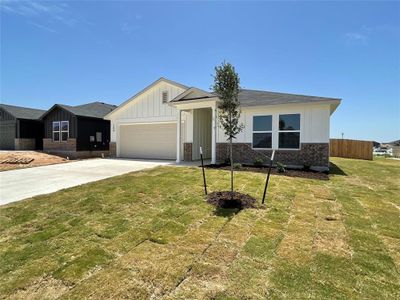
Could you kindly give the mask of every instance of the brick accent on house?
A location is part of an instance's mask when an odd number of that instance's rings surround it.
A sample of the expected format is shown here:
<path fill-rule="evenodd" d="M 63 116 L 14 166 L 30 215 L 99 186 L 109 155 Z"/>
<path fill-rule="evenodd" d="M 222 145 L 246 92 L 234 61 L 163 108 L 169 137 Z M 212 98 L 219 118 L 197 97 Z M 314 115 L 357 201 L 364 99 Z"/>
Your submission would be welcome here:
<path fill-rule="evenodd" d="M 23 138 L 15 138 L 15 150 L 35 150 L 36 143 L 35 139 Z"/>
<path fill-rule="evenodd" d="M 184 161 L 192 161 L 192 148 L 193 144 L 191 143 L 184 143 Z"/>
<path fill-rule="evenodd" d="M 76 152 L 76 139 L 74 138 L 69 138 L 67 141 L 63 142 L 56 142 L 51 139 L 46 138 L 44 139 L 43 140 L 43 150 L 46 151 L 63 151 Z"/>
<path fill-rule="evenodd" d="M 110 152 L 110 156 L 112 157 L 116 157 L 116 142 L 110 142 L 109 146 Z"/>
<path fill-rule="evenodd" d="M 301 143 L 301 150 L 277 150 L 275 153 L 275 162 L 279 162 L 286 165 L 295 166 L 326 167 L 329 167 L 329 143 Z M 233 143 L 233 159 L 235 162 L 248 163 L 253 163 L 255 159 L 260 158 L 269 161 L 265 156 L 271 156 L 272 152 L 271 150 L 253 150 L 250 143 Z M 229 143 L 217 143 L 216 149 L 218 162 L 224 162 L 229 156 Z"/>
<path fill-rule="evenodd" d="M 97 150 L 95 151 L 80 151 L 72 152 L 70 153 L 70 157 L 75 158 L 81 158 L 100 157 L 110 157 L 110 151 L 106 150 Z"/>
<path fill-rule="evenodd" d="M 50 139 L 43 139 L 43 151 L 72 159 L 84 158 L 95 157 L 109 157 L 111 153 L 111 150 L 105 150 L 85 151 L 76 151 L 76 139 L 71 138 L 64 142 L 55 142 Z M 111 149 L 111 143 L 109 148 Z"/>

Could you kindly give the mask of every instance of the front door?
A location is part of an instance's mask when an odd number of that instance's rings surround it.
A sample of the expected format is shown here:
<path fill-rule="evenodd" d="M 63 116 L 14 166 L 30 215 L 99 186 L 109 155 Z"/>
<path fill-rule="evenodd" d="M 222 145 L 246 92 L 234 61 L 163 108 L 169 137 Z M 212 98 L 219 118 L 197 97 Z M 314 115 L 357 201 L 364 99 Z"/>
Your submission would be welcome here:
<path fill-rule="evenodd" d="M 212 113 L 211 108 L 203 108 L 201 109 L 197 109 L 193 110 L 193 139 L 192 160 L 200 160 L 200 147 L 202 147 L 203 153 L 203 159 L 211 159 L 211 145 L 212 123 Z"/>

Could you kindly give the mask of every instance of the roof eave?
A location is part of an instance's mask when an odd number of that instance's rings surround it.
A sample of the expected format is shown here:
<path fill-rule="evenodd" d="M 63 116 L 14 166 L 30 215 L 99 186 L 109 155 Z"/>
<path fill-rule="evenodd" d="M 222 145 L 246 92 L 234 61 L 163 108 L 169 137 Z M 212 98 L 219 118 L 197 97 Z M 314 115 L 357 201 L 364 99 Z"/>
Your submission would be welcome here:
<path fill-rule="evenodd" d="M 40 116 L 37 118 L 32 118 L 20 117 L 16 116 L 13 112 L 9 111 L 4 105 L 1 105 L 1 108 L 9 114 L 15 119 L 30 120 L 40 120 L 41 116 Z M 31 110 L 41 111 L 43 110 L 36 109 L 33 109 Z M 31 108 L 21 107 L 22 108 L 26 109 L 30 109 Z M 47 111 L 43 111 L 42 115 L 43 114 Z M 18 106 L 13 106 L 16 107 Z M 9 106 L 11 106 L 10 104 Z"/>
<path fill-rule="evenodd" d="M 341 103 L 342 99 L 335 99 L 330 105 L 330 115 L 332 115 L 336 110 Z"/>
<path fill-rule="evenodd" d="M 172 101 L 168 102 L 168 105 L 170 105 L 174 106 L 175 104 L 190 103 L 194 103 L 206 101 L 217 101 L 221 100 L 217 97 L 204 97 L 200 98 L 195 98 L 188 100 L 184 100 Z"/>
<path fill-rule="evenodd" d="M 208 92 L 198 88 L 194 87 L 191 87 L 189 88 L 178 95 L 173 99 L 169 102 L 177 102 L 181 100 L 183 98 L 190 94 L 191 92 L 196 91 L 204 94 L 206 96 L 202 97 L 192 98 L 193 99 L 200 99 L 208 97 L 209 98 L 215 97 L 216 96 Z M 189 100 L 188 98 L 187 100 Z"/>
<path fill-rule="evenodd" d="M 330 105 L 331 109 L 331 114 L 333 113 L 335 109 L 340 105 L 341 99 L 337 99 L 331 98 L 332 99 L 328 100 L 311 101 L 299 103 L 294 102 L 278 103 L 263 104 L 249 105 L 242 104 L 239 106 L 244 107 L 263 107 L 268 106 L 287 105 L 322 105 L 320 104 Z"/>

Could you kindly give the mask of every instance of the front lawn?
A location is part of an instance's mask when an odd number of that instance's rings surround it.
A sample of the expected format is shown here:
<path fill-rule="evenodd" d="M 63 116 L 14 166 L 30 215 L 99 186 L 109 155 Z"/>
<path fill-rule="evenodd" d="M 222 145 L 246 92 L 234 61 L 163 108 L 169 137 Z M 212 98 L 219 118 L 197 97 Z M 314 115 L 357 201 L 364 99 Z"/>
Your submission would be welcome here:
<path fill-rule="evenodd" d="M 247 209 L 235 215 L 223 210 L 217 212 L 204 201 L 201 173 L 199 168 L 163 167 L 116 177 L 24 201 L 0 207 L 0 298 L 65 298 L 204 299 L 327 298 L 392 299 L 400 297 L 400 161 L 390 160 L 366 161 L 332 158 L 337 167 L 329 180 L 309 179 L 272 175 L 266 209 Z M 243 172 L 236 172 L 235 184 L 238 191 L 250 194 L 260 201 L 266 174 Z M 210 191 L 229 188 L 229 171 L 207 170 Z"/>

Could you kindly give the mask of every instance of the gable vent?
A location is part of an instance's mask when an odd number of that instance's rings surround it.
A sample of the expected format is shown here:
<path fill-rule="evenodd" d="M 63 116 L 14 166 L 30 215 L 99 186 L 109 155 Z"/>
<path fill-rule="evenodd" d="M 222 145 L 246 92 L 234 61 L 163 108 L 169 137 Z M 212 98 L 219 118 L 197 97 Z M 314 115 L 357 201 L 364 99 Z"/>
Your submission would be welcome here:
<path fill-rule="evenodd" d="M 163 103 L 167 103 L 168 101 L 168 91 L 163 91 L 162 94 L 162 101 Z"/>

